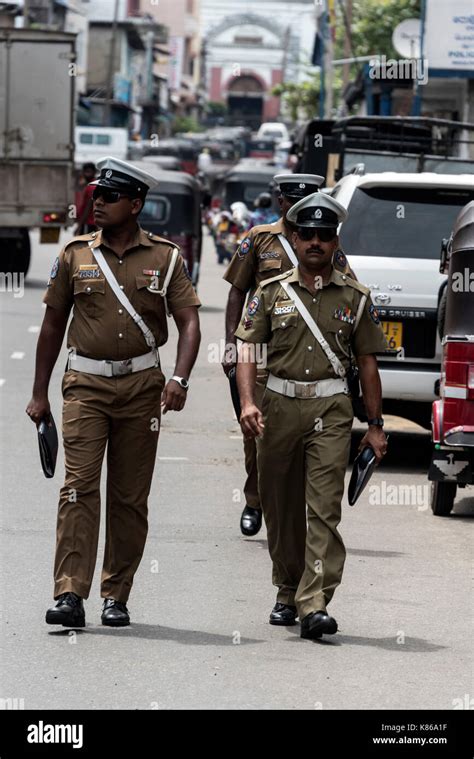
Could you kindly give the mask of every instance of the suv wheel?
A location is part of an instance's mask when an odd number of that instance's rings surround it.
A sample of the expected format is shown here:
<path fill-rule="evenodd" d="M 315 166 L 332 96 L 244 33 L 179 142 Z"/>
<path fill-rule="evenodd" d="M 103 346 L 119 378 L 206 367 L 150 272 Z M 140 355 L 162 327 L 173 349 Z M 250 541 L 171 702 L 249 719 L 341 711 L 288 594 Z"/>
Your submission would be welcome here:
<path fill-rule="evenodd" d="M 431 497 L 431 505 L 434 516 L 449 516 L 453 506 L 457 488 L 457 484 L 454 482 L 444 482 L 437 481 L 432 482 Z"/>

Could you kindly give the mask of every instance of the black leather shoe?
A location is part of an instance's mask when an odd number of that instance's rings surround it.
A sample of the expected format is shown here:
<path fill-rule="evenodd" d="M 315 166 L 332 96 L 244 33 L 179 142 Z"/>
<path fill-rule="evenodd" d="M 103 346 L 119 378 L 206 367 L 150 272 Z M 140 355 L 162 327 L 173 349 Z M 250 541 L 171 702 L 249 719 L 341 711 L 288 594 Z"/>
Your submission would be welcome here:
<path fill-rule="evenodd" d="M 117 601 L 113 599 L 105 599 L 104 601 L 101 619 L 103 625 L 110 626 L 126 626 L 130 624 L 130 618 L 128 610 L 125 603 Z"/>
<path fill-rule="evenodd" d="M 72 592 L 67 592 L 59 595 L 56 604 L 47 610 L 45 620 L 47 624 L 51 624 L 62 625 L 68 627 L 85 627 L 85 613 L 83 605 L 83 600 L 76 594 Z"/>
<path fill-rule="evenodd" d="M 301 622 L 301 638 L 314 639 L 318 639 L 324 634 L 333 634 L 337 632 L 338 628 L 336 620 L 322 611 L 318 611 L 307 615 Z"/>
<path fill-rule="evenodd" d="M 297 612 L 296 607 L 277 602 L 271 612 L 269 619 L 269 623 L 273 625 L 280 625 L 285 626 L 294 625 L 296 622 Z"/>
<path fill-rule="evenodd" d="M 262 513 L 261 509 L 256 509 L 246 505 L 242 513 L 240 523 L 240 528 L 243 535 L 250 536 L 256 535 L 260 530 L 262 523 Z"/>

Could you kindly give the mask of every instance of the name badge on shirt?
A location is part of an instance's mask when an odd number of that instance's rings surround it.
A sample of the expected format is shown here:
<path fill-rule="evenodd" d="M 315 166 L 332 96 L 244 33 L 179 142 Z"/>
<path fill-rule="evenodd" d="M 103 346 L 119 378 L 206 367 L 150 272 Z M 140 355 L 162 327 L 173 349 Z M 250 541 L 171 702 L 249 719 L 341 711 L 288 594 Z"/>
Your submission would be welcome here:
<path fill-rule="evenodd" d="M 101 274 L 100 270 L 98 265 L 80 265 L 79 269 L 78 278 L 83 279 L 100 278 Z"/>
<path fill-rule="evenodd" d="M 296 309 L 296 305 L 289 300 L 285 301 L 275 302 L 274 315 L 285 315 L 293 313 Z"/>

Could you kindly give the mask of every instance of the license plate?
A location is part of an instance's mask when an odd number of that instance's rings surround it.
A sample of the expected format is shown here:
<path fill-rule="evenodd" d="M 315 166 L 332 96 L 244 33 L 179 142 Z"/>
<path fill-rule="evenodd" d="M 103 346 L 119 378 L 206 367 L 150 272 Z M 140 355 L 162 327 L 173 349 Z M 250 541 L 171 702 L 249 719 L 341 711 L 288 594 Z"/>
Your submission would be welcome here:
<path fill-rule="evenodd" d="M 60 235 L 60 227 L 42 227 L 40 231 L 40 244 L 47 244 L 58 243 Z"/>
<path fill-rule="evenodd" d="M 392 351 L 396 351 L 402 348 L 403 326 L 403 322 L 381 321 L 382 327 L 389 346 L 388 350 Z"/>

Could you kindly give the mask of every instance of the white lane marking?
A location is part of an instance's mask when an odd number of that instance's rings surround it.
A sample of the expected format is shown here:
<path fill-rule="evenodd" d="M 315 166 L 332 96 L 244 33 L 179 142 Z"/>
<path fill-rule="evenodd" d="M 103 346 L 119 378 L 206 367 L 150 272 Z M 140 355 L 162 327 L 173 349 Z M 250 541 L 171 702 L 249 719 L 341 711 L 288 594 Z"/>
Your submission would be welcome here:
<path fill-rule="evenodd" d="M 0 379 L 0 387 L 4 385 L 6 381 L 5 379 L 1 378 Z"/>
<path fill-rule="evenodd" d="M 38 333 L 40 330 L 40 326 L 36 325 L 31 325 L 33 326 L 28 327 L 28 332 L 31 333 Z"/>
<path fill-rule="evenodd" d="M 12 359 L 20 360 L 24 358 L 25 354 L 25 353 L 20 351 L 16 351 L 12 353 L 10 357 Z"/>
<path fill-rule="evenodd" d="M 189 461 L 189 458 L 187 457 L 168 457 L 164 456 L 166 457 L 158 457 L 159 460 L 164 461 Z"/>

